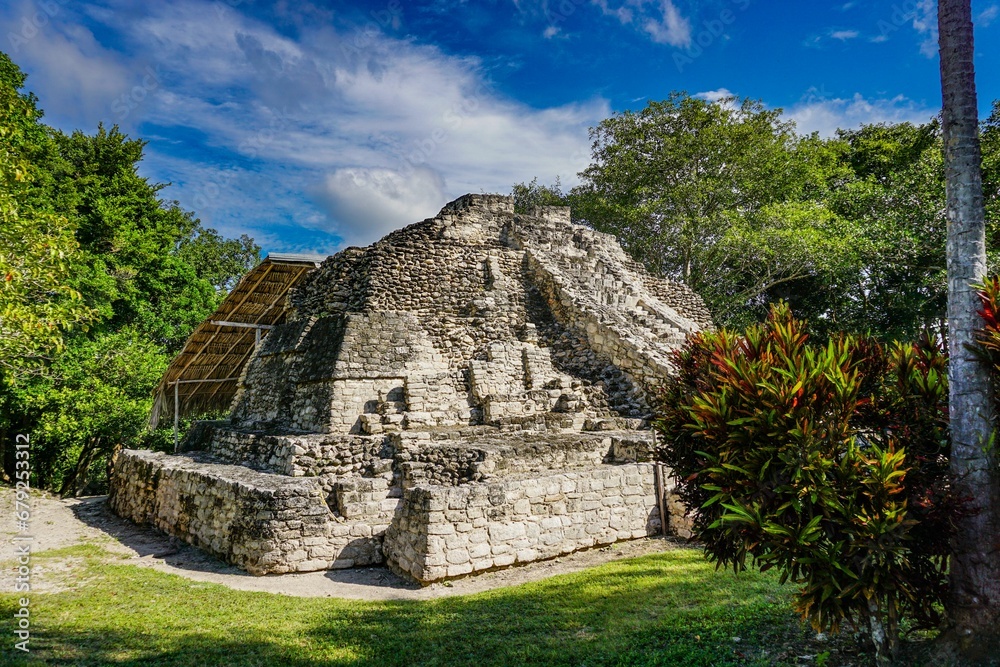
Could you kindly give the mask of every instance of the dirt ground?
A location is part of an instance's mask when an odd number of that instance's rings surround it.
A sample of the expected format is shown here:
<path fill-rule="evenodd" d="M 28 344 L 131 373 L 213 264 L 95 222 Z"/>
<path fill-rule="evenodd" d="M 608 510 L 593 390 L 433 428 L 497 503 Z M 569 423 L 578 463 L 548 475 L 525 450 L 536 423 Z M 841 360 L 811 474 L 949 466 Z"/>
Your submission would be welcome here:
<path fill-rule="evenodd" d="M 32 494 L 30 531 L 32 552 L 37 553 L 87 543 L 98 545 L 109 551 L 109 559 L 177 575 L 196 581 L 218 583 L 237 590 L 259 591 L 302 597 L 332 597 L 369 600 L 426 599 L 468 594 L 535 581 L 556 575 L 577 571 L 615 560 L 681 548 L 684 542 L 668 538 L 648 538 L 588 550 L 546 561 L 476 575 L 423 587 L 397 576 L 384 567 L 369 567 L 299 574 L 252 576 L 170 536 L 117 517 L 108 509 L 105 496 L 68 500 Z M 35 559 L 32 575 L 32 591 L 43 592 L 64 590 L 84 583 L 74 574 L 83 560 L 78 557 Z M 12 591 L 17 570 L 14 538 L 20 535 L 14 523 L 14 490 L 4 486 L 0 491 L 0 508 L 10 508 L 0 514 L 11 518 L 0 523 L 1 552 L 0 590 Z"/>

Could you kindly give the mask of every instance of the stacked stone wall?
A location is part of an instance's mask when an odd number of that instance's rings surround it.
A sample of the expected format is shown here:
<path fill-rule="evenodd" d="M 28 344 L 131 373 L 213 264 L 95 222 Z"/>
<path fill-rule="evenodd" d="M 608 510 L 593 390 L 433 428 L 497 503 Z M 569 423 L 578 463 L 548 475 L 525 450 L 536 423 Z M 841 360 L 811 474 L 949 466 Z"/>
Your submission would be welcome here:
<path fill-rule="evenodd" d="M 334 517 L 325 501 L 317 480 L 262 473 L 239 466 L 224 465 L 196 456 L 170 456 L 160 453 L 126 450 L 119 455 L 109 504 L 116 513 L 139 524 L 149 525 L 180 538 L 254 574 L 300 572 L 382 563 L 381 538 L 389 522 L 385 511 L 358 521 L 348 521 Z"/>
<path fill-rule="evenodd" d="M 406 490 L 400 514 L 387 532 L 383 549 L 390 567 L 425 583 L 476 572 L 555 557 L 573 551 L 654 534 L 661 530 L 651 464 L 631 464 L 521 479 L 507 479 L 493 483 L 474 483 L 456 487 L 422 486 Z"/>
<path fill-rule="evenodd" d="M 545 297 L 551 310 L 560 321 L 570 323 L 594 353 L 625 373 L 639 386 L 652 387 L 658 385 L 671 374 L 668 357 L 663 350 L 650 350 L 644 341 L 633 336 L 597 311 L 587 308 L 576 294 L 566 289 L 557 276 L 533 255 L 529 255 L 529 265 L 535 273 L 536 283 Z"/>
<path fill-rule="evenodd" d="M 506 475 L 545 474 L 554 470 L 567 470 L 598 467 L 603 463 L 621 463 L 652 460 L 653 434 L 649 431 L 609 433 L 571 433 L 553 434 L 524 432 L 474 439 L 461 439 L 444 441 L 400 440 L 397 448 L 404 486 L 428 484 L 452 486 L 473 482 L 485 481 Z"/>
<path fill-rule="evenodd" d="M 257 470 L 298 477 L 314 477 L 326 475 L 340 476 L 357 475 L 370 476 L 383 473 L 386 467 L 390 467 L 395 448 L 387 436 L 337 435 L 253 432 L 239 431 L 218 422 L 202 429 L 198 438 L 188 438 L 184 445 L 185 450 L 204 451 L 215 460 L 223 463 L 244 466 Z"/>

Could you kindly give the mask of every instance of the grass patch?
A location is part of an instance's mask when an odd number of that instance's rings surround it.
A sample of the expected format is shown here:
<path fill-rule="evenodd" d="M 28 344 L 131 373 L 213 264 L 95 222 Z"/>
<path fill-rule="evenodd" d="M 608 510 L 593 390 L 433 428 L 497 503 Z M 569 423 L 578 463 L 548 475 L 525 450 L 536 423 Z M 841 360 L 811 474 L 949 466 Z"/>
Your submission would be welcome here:
<path fill-rule="evenodd" d="M 5 649 L 0 656 L 2 665 L 146 665 L 255 667 L 269 665 L 312 667 L 331 665 L 415 666 L 562 665 L 570 666 L 721 665 L 766 665 L 839 664 L 822 656 L 822 650 L 851 651 L 848 640 L 818 648 L 790 610 L 791 586 L 780 586 L 771 575 L 719 573 L 696 549 L 681 549 L 608 564 L 582 572 L 481 594 L 428 601 L 363 601 L 295 598 L 273 594 L 237 591 L 147 569 L 107 561 L 92 550 L 82 554 L 76 546 L 71 555 L 84 558 L 87 584 L 75 590 L 32 596 L 32 654 L 27 658 Z M 9 620 L 17 603 L 14 595 L 0 595 L 0 613 Z"/>

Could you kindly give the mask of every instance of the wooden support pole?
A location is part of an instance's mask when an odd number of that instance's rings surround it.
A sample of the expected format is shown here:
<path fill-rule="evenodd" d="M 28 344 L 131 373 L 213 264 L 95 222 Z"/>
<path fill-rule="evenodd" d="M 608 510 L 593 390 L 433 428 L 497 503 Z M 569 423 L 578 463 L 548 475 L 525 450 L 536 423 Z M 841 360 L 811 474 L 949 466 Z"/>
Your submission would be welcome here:
<path fill-rule="evenodd" d="M 665 485 L 665 477 L 663 469 L 663 464 L 654 463 L 654 476 L 656 492 L 661 523 L 661 532 L 663 536 L 667 536 L 668 532 L 668 521 L 666 512 Z"/>
<path fill-rule="evenodd" d="M 179 443 L 179 381 L 174 381 L 174 420 L 173 425 L 174 447 L 174 453 L 178 453 Z"/>
<path fill-rule="evenodd" d="M 222 327 L 248 328 L 260 330 L 270 330 L 275 327 L 272 325 L 238 322 L 223 320 L 210 320 L 208 323 Z"/>

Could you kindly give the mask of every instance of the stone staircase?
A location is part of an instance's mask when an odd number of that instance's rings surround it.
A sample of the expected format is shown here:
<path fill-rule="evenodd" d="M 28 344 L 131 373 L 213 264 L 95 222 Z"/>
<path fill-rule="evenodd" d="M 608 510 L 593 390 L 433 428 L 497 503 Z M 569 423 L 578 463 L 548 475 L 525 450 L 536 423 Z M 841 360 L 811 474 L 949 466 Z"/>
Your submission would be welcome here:
<path fill-rule="evenodd" d="M 646 307 L 644 303 L 640 302 L 635 305 L 634 316 L 639 325 L 653 332 L 656 337 L 665 344 L 675 347 L 683 345 L 687 337 L 687 333 Z"/>

